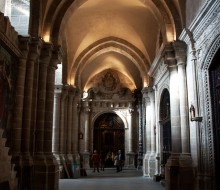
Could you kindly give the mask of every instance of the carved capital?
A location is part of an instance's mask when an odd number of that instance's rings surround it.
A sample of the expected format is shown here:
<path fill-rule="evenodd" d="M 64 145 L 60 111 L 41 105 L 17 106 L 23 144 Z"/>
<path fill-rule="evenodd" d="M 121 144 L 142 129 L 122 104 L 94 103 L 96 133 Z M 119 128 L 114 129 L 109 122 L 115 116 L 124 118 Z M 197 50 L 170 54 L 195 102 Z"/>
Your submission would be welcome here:
<path fill-rule="evenodd" d="M 57 68 L 57 64 L 60 64 L 62 60 L 63 52 L 61 47 L 59 46 L 54 46 L 52 53 L 51 61 L 50 62 L 50 66 L 55 67 L 53 68 Z"/>
<path fill-rule="evenodd" d="M 176 63 L 175 50 L 172 44 L 169 44 L 165 46 L 163 54 L 164 59 L 164 63 L 168 65 L 168 69 L 170 67 L 172 67 L 176 66 Z"/>
<path fill-rule="evenodd" d="M 51 43 L 43 43 L 40 55 L 40 63 L 50 64 L 49 63 L 49 62 L 51 58 L 52 54 L 53 46 Z"/>
<path fill-rule="evenodd" d="M 31 38 L 29 48 L 29 54 L 28 56 L 29 60 L 34 61 L 34 63 L 37 59 L 39 57 L 43 42 L 40 38 Z"/>
<path fill-rule="evenodd" d="M 186 42 L 180 41 L 175 41 L 174 44 L 175 53 L 175 57 L 177 61 L 177 64 L 182 64 L 186 62 L 186 53 L 187 47 L 185 43 Z"/>

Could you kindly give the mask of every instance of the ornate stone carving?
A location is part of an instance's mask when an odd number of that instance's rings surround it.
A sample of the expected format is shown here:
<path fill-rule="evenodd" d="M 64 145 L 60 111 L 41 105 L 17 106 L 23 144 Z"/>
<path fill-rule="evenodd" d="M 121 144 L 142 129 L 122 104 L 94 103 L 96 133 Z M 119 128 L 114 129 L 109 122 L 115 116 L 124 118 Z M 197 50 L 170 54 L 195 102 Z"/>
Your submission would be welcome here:
<path fill-rule="evenodd" d="M 155 84 L 157 84 L 167 71 L 167 69 L 168 65 L 164 63 L 164 61 L 163 59 L 159 66 L 154 76 L 153 76 L 155 80 Z"/>
<path fill-rule="evenodd" d="M 117 80 L 112 73 L 108 71 L 104 76 L 102 79 L 102 83 L 105 90 L 106 91 L 111 91 L 115 90 L 115 89 L 117 85 Z"/>
<path fill-rule="evenodd" d="M 203 61 L 204 64 L 203 64 L 201 77 L 202 79 L 200 83 L 201 87 L 204 90 L 202 94 L 203 95 L 202 100 L 206 100 L 207 101 L 203 101 L 203 111 L 205 112 L 202 114 L 207 116 L 204 119 L 204 126 L 202 127 L 203 129 L 205 125 L 207 127 L 206 132 L 207 134 L 205 136 L 205 131 L 201 131 L 203 132 L 202 136 L 202 140 L 205 145 L 206 142 L 208 146 L 207 147 L 208 150 L 204 149 L 202 152 L 203 159 L 207 155 L 210 157 L 205 159 L 208 161 L 208 166 L 210 170 L 210 172 L 214 171 L 214 165 L 213 156 L 214 158 L 213 151 L 213 133 L 212 128 L 213 128 L 212 124 L 211 105 L 210 89 L 209 82 L 209 67 L 211 63 L 213 58 L 217 52 L 220 47 L 220 36 L 219 36 L 212 46 L 207 49 L 206 56 L 204 60 Z M 210 152 L 209 153 L 209 154 L 206 153 Z"/>

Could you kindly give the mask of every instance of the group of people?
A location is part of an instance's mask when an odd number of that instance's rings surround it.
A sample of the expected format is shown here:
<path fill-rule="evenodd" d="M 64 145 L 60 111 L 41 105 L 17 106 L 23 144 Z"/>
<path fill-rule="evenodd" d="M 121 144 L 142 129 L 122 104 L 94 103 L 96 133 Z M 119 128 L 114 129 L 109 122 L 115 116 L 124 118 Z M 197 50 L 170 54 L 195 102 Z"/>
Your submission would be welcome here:
<path fill-rule="evenodd" d="M 120 150 L 114 154 L 115 153 L 108 153 L 105 158 L 105 155 L 101 151 L 99 155 L 97 151 L 98 150 L 94 150 L 93 155 L 92 153 L 91 159 L 93 166 L 93 171 L 94 173 L 97 169 L 97 172 L 99 172 L 99 170 L 104 171 L 105 163 L 105 162 L 109 163 L 109 161 L 113 162 L 113 163 L 116 168 L 116 172 L 121 172 L 124 164 L 124 156 L 122 155 L 122 151 Z"/>

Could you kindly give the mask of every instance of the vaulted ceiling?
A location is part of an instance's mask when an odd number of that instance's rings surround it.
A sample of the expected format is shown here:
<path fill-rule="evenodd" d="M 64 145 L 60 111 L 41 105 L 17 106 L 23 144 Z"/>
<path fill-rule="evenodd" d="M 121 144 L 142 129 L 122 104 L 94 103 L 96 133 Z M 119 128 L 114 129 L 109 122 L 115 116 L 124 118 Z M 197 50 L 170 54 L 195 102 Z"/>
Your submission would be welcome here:
<path fill-rule="evenodd" d="M 132 89 L 136 88 L 141 89 L 149 85 L 148 71 L 154 59 L 157 52 L 161 45 L 174 41 L 178 36 L 184 25 L 184 19 L 181 15 L 184 10 L 180 8 L 183 4 L 183 0 L 165 0 L 163 1 L 153 0 L 65 0 L 61 1 L 57 0 L 44 1 L 44 16 L 42 20 L 43 26 L 41 29 L 41 34 L 45 41 L 51 41 L 55 44 L 60 44 L 64 51 L 63 67 L 66 71 L 66 81 L 67 83 L 78 87 L 83 90 L 88 90 L 87 84 L 96 76 L 105 70 L 110 69 L 115 70 L 128 79 L 133 86 L 128 88 Z"/>

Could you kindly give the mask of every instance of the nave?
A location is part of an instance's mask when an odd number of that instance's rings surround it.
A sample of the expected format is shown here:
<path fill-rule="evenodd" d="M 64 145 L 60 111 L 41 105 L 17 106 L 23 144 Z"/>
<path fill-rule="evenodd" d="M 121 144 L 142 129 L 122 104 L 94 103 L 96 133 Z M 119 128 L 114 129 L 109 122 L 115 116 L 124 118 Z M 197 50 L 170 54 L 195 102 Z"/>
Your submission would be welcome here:
<path fill-rule="evenodd" d="M 122 172 L 116 173 L 115 169 L 111 168 L 108 168 L 103 171 L 93 173 L 91 169 L 87 170 L 87 176 L 78 178 L 79 179 L 60 179 L 59 182 L 59 190 L 104 190 L 117 190 L 121 189 L 128 190 L 165 190 L 165 189 L 161 184 L 160 182 L 156 182 L 151 179 L 147 177 L 143 177 L 143 174 L 141 170 L 131 169 L 124 169 Z"/>

